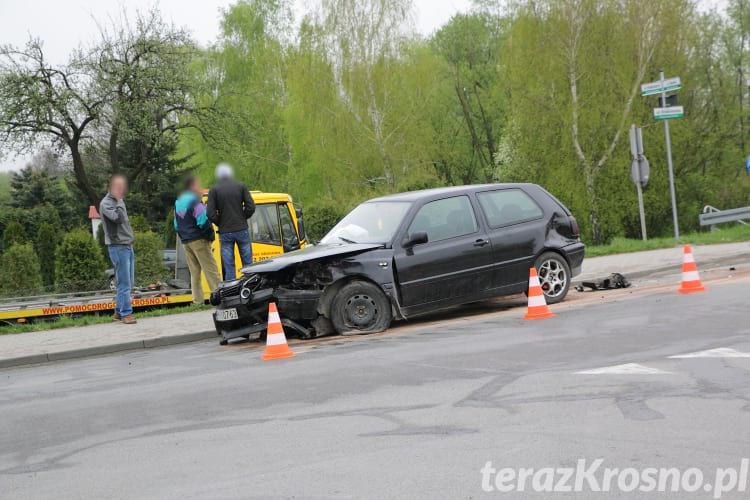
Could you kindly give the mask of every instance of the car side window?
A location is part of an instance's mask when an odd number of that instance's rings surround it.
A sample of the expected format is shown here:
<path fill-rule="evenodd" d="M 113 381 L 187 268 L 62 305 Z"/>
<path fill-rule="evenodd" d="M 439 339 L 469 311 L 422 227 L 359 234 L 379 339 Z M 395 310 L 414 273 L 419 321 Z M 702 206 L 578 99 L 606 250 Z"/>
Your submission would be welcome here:
<path fill-rule="evenodd" d="M 281 245 L 281 237 L 279 223 L 278 213 L 276 204 L 258 204 L 254 214 L 248 222 L 253 242 L 275 245 Z"/>
<path fill-rule="evenodd" d="M 504 190 L 489 191 L 476 193 L 482 210 L 486 216 L 489 226 L 493 228 L 514 224 L 539 218 L 543 216 L 543 211 L 532 198 L 521 189 L 508 189 Z"/>
<path fill-rule="evenodd" d="M 468 196 L 463 195 L 429 202 L 420 208 L 409 227 L 409 235 L 422 231 L 427 233 L 429 242 L 439 241 L 476 232 L 478 227 L 474 211 Z"/>
<path fill-rule="evenodd" d="M 289 207 L 286 203 L 282 204 L 279 204 L 279 212 L 281 223 L 281 231 L 282 233 L 284 250 L 289 251 L 299 249 L 300 244 L 290 212 Z"/>

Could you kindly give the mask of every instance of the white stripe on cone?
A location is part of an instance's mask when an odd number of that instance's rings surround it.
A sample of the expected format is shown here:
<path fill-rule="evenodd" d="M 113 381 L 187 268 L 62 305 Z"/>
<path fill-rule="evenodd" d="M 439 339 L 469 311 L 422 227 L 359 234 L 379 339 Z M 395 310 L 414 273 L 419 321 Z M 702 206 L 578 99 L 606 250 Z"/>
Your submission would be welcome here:
<path fill-rule="evenodd" d="M 532 276 L 531 278 L 530 276 L 529 287 L 529 288 L 533 287 L 537 287 L 541 286 L 540 283 L 538 276 Z"/>
<path fill-rule="evenodd" d="M 275 334 L 267 335 L 267 345 L 275 345 L 286 344 L 287 342 L 284 334 L 282 333 L 277 333 L 279 334 Z"/>
<path fill-rule="evenodd" d="M 528 306 L 530 307 L 534 307 L 545 306 L 546 302 L 543 295 L 538 295 L 540 296 L 529 296 L 528 301 Z"/>
<path fill-rule="evenodd" d="M 686 271 L 688 272 L 683 272 L 683 282 L 698 281 L 700 280 L 699 273 L 696 271 Z"/>
<path fill-rule="evenodd" d="M 268 323 L 280 323 L 280 317 L 278 313 L 279 312 L 270 312 L 268 316 Z"/>
<path fill-rule="evenodd" d="M 683 263 L 690 263 L 695 262 L 695 260 L 691 252 L 684 255 Z"/>

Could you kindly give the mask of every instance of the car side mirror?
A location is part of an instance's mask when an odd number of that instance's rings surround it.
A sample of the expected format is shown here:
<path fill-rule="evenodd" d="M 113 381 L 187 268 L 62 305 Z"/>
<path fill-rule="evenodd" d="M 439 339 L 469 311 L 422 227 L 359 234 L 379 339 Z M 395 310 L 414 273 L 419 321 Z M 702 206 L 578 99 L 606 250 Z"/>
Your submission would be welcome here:
<path fill-rule="evenodd" d="M 418 244 L 423 244 L 428 242 L 428 236 L 427 232 L 423 231 L 416 231 L 418 232 L 411 233 L 406 237 L 404 239 L 402 246 L 405 248 L 411 248 Z"/>

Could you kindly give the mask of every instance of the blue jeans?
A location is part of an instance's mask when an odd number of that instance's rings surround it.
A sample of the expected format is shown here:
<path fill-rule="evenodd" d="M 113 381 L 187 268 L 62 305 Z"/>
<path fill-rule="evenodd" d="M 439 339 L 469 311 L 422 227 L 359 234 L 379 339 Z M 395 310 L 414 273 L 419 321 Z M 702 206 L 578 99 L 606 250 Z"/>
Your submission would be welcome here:
<path fill-rule="evenodd" d="M 236 278 L 235 258 L 234 249 L 236 244 L 238 248 L 243 266 L 251 265 L 252 261 L 252 244 L 250 235 L 248 230 L 226 233 L 219 234 L 224 281 L 230 281 Z"/>
<path fill-rule="evenodd" d="M 134 281 L 134 273 L 135 261 L 134 252 L 132 246 L 122 245 L 109 245 L 108 250 L 110 259 L 114 267 L 116 284 L 115 313 L 122 317 L 132 315 L 133 311 L 131 301 L 131 293 Z"/>

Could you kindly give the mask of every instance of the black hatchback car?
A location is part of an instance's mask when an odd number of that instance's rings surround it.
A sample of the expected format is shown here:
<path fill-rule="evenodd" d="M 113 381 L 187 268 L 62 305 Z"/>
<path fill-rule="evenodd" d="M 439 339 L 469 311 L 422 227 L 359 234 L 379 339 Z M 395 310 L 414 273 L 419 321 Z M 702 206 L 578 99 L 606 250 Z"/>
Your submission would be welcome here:
<path fill-rule="evenodd" d="M 385 330 L 394 318 L 403 319 L 453 306 L 499 296 L 527 291 L 530 266 L 536 266 L 548 304 L 563 300 L 569 289 L 572 277 L 580 273 L 585 247 L 580 241 L 578 224 L 568 209 L 542 187 L 532 184 L 489 184 L 432 189 L 391 195 L 364 202 L 349 213 L 316 245 L 247 266 L 241 279 L 224 283 L 212 294 L 211 301 L 216 307 L 214 321 L 223 343 L 232 338 L 261 334 L 265 330 L 269 302 L 276 302 L 283 322 L 304 337 L 354 331 L 367 333 Z"/>

